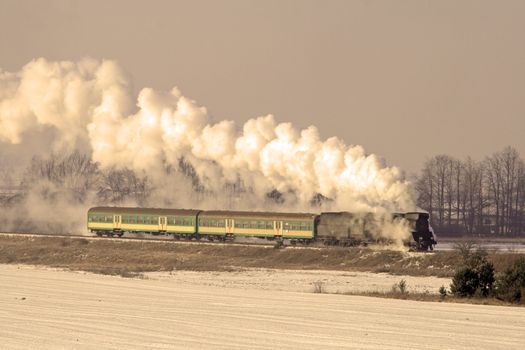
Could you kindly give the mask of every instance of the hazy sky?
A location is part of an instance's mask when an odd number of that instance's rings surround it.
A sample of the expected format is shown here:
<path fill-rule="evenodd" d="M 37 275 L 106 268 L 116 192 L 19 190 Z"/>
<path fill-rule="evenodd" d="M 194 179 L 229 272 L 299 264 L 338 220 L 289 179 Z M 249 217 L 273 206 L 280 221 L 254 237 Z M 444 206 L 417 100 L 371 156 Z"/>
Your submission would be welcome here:
<path fill-rule="evenodd" d="M 250 118 L 271 113 L 280 121 L 290 121 L 302 128 L 312 124 L 319 128 L 323 137 L 338 136 L 350 144 L 362 144 L 366 150 L 383 156 L 390 165 L 398 165 L 408 171 L 418 170 L 425 158 L 440 153 L 448 153 L 458 157 L 469 155 L 480 158 L 507 145 L 515 146 L 525 157 L 525 1 L 200 1 L 0 1 L 0 69 L 15 72 L 33 58 L 44 57 L 53 60 L 75 60 L 86 57 L 115 59 L 127 70 L 137 91 L 146 86 L 164 90 L 177 85 L 183 93 L 207 107 L 216 120 L 231 119 L 242 122 Z"/>

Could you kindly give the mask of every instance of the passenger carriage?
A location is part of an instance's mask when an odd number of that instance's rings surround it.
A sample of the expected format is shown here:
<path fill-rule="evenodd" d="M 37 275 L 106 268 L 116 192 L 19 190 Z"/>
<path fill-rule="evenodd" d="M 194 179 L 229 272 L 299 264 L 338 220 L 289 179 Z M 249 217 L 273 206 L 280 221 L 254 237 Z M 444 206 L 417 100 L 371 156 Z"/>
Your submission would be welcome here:
<path fill-rule="evenodd" d="M 200 210 L 174 209 L 138 208 L 96 207 L 88 210 L 88 230 L 95 233 L 100 236 L 105 235 L 121 236 L 125 232 L 140 232 L 149 233 L 154 235 L 163 234 L 173 234 L 174 236 L 187 235 L 194 235 L 197 231 L 197 216 Z"/>
<path fill-rule="evenodd" d="M 230 211 L 202 211 L 198 217 L 198 229 L 199 235 L 212 237 L 216 238 L 241 236 L 246 237 L 253 237 L 282 240 L 283 239 L 291 239 L 293 244 L 297 241 L 308 241 L 313 239 L 315 235 L 314 226 L 315 214 L 256 212 Z"/>

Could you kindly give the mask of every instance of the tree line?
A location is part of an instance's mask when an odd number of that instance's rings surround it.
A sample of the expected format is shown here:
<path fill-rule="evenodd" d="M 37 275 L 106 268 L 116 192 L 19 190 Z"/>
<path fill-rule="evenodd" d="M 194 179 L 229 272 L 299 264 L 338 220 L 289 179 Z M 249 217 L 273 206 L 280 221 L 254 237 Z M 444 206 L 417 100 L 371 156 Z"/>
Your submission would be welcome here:
<path fill-rule="evenodd" d="M 437 155 L 427 160 L 416 178 L 415 187 L 418 205 L 430 213 L 433 227 L 440 233 L 448 233 L 499 234 L 512 235 L 525 233 L 525 163 L 517 150 L 511 147 L 507 147 L 479 161 L 468 157 L 463 160 L 457 159 L 448 155 Z"/>
<path fill-rule="evenodd" d="M 479 161 L 469 157 L 462 160 L 446 155 L 437 155 L 427 160 L 414 180 L 417 203 L 419 207 L 430 212 L 433 227 L 441 234 L 459 234 L 463 233 L 482 234 L 525 234 L 525 163 L 518 152 L 510 146 Z M 0 205 L 12 207 L 29 196 L 28 192 L 52 203 L 55 198 L 65 198 L 72 203 L 91 203 L 117 204 L 127 202 L 132 202 L 138 205 L 146 205 L 151 194 L 155 187 L 145 173 L 140 174 L 128 169 L 100 169 L 98 164 L 92 162 L 89 156 L 78 152 L 74 152 L 67 154 L 33 158 L 23 174 L 21 181 L 15 184 L 24 191 L 0 197 Z M 198 192 L 203 191 L 197 175 L 189 163 L 182 160 L 177 170 L 183 177 L 188 179 L 186 184 Z M 13 184 L 12 179 L 8 179 L 10 171 L 8 167 L 0 166 L 0 182 Z M 229 192 L 239 192 L 236 187 Z M 175 170 L 164 169 L 169 173 Z"/>
<path fill-rule="evenodd" d="M 103 170 L 86 155 L 77 151 L 62 155 L 54 154 L 47 157 L 33 157 L 19 180 L 15 181 L 7 176 L 2 176 L 5 167 L 0 167 L 0 184 L 14 185 L 22 190 L 11 198 L 3 198 L 1 205 L 15 204 L 27 196 L 27 192 L 37 189 L 38 195 L 51 201 L 58 196 L 66 197 L 74 203 L 84 203 L 88 198 L 92 201 L 103 203 L 118 203 L 128 199 L 139 203 L 144 202 L 148 195 L 150 189 L 147 177 L 136 173 L 128 169 L 118 169 L 112 168 Z M 94 195 L 94 198 L 89 197 Z"/>

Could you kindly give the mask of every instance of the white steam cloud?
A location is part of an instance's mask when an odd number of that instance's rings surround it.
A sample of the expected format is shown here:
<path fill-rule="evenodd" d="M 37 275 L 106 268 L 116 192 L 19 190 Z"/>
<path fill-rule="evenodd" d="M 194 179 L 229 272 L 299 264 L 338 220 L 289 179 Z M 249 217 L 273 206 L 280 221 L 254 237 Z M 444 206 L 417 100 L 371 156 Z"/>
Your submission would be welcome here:
<path fill-rule="evenodd" d="M 182 159 L 191 166 L 205 190 L 219 195 L 228 184 L 240 184 L 251 198 L 250 204 L 236 209 L 262 209 L 268 193 L 278 190 L 286 199 L 293 198 L 286 205 L 288 209 L 304 210 L 310 207 L 312 198 L 319 195 L 332 199 L 324 203 L 326 210 L 381 211 L 410 210 L 415 208 L 409 185 L 396 167 L 387 167 L 374 155 L 367 155 L 361 146 L 349 146 L 336 137 L 322 140 L 316 127 L 312 126 L 300 131 L 290 123 L 278 123 L 272 115 L 250 119 L 241 127 L 228 120 L 211 123 L 206 109 L 184 95 L 176 88 L 168 92 L 160 92 L 146 87 L 139 92 L 135 105 L 129 81 L 118 64 L 112 61 L 87 59 L 76 62 L 51 62 L 41 58 L 30 62 L 17 73 L 0 71 L 0 143 L 24 143 L 24 134 L 51 128 L 55 133 L 52 151 L 83 149 L 102 167 L 128 168 L 145 172 L 160 184 L 168 183 L 165 170 L 168 166 L 178 167 Z M 170 195 L 175 196 L 187 190 L 175 187 Z M 182 207 L 196 207 L 199 203 L 177 203 Z"/>

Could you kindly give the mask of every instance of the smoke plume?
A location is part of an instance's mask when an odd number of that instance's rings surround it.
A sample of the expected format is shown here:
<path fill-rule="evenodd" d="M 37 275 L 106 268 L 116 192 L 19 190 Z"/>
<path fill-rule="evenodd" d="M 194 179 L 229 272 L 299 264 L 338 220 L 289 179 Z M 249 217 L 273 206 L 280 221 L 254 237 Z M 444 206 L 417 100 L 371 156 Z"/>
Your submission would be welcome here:
<path fill-rule="evenodd" d="M 405 211 L 415 209 L 409 185 L 398 168 L 386 166 L 377 156 L 367 154 L 361 146 L 349 145 L 335 137 L 322 140 L 315 125 L 300 131 L 290 123 L 279 122 L 271 114 L 250 119 L 242 127 L 228 120 L 212 123 L 206 108 L 182 94 L 178 88 L 167 91 L 159 91 L 146 87 L 139 91 L 137 98 L 133 97 L 130 80 L 115 61 L 87 59 L 76 62 L 65 61 L 53 62 L 41 58 L 32 61 L 15 73 L 0 71 L 0 145 L 19 144 L 23 150 L 27 137 L 52 133 L 49 152 L 62 153 L 78 150 L 86 154 L 103 169 L 119 170 L 128 169 L 147 176 L 153 184 L 148 205 L 161 206 L 256 210 L 280 208 L 293 211 L 318 210 L 345 210 L 369 212 Z M 232 191 L 239 194 L 232 197 Z"/>

